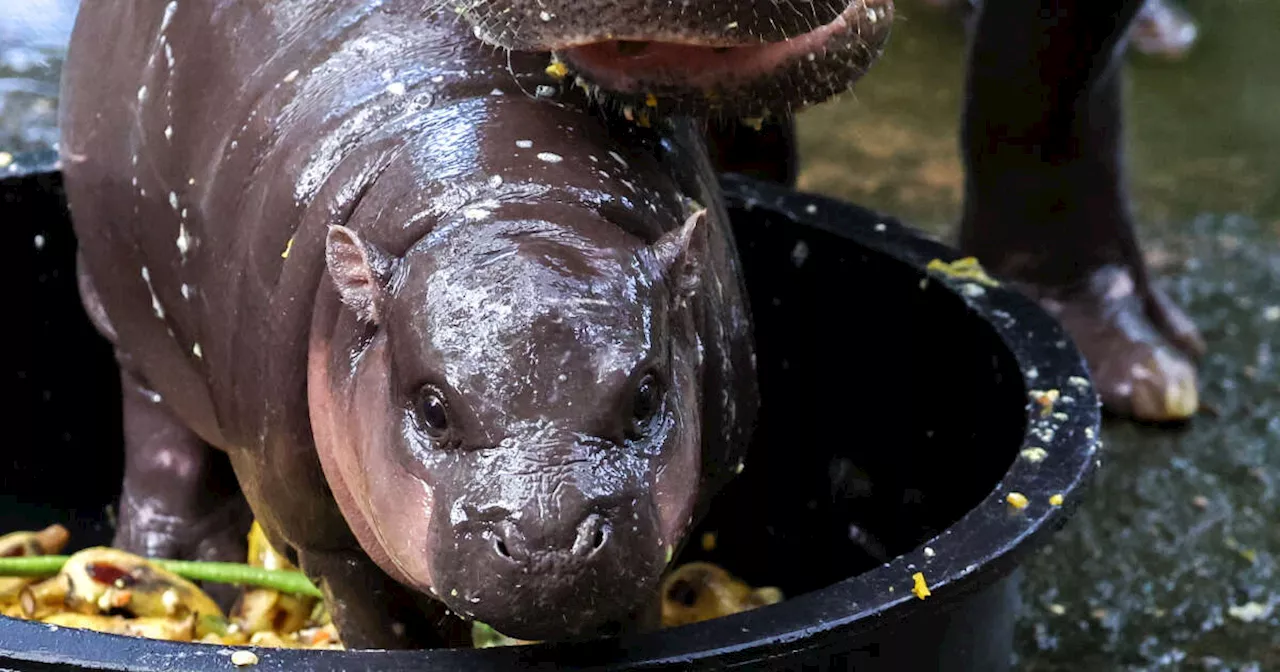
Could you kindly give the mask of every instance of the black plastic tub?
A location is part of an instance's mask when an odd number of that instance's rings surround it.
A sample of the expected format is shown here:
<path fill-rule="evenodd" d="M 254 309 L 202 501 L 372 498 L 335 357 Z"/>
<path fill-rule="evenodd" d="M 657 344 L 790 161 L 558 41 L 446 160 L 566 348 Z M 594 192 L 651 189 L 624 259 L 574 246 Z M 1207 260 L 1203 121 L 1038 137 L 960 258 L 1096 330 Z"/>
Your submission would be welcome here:
<path fill-rule="evenodd" d="M 1058 324 L 1031 302 L 1010 290 L 930 269 L 930 261 L 954 262 L 958 253 L 886 217 L 859 207 L 730 176 L 725 178 L 757 321 L 764 414 L 747 467 L 697 533 L 716 532 L 713 552 L 691 542 L 682 560 L 711 559 L 754 585 L 778 585 L 789 599 L 773 607 L 644 636 L 498 649 L 397 652 L 258 650 L 260 670 L 752 669 L 760 670 L 1002 670 L 1010 663 L 1019 562 L 1067 520 L 1096 466 L 1100 410 L 1083 361 Z M 72 549 L 110 541 L 109 507 L 118 493 L 121 470 L 119 400 L 111 352 L 90 327 L 78 302 L 73 272 L 75 249 L 56 170 L 18 169 L 0 182 L 5 284 L 12 302 L 2 373 L 8 412 L 7 458 L 0 463 L 0 531 L 38 528 L 58 521 L 72 530 Z M 0 670 L 229 670 L 228 648 L 141 640 L 0 618 Z M 914 573 L 921 572 L 932 594 L 921 600 L 912 590 Z M 1006 500 L 1015 491 L 1029 502 L 1020 510 Z"/>

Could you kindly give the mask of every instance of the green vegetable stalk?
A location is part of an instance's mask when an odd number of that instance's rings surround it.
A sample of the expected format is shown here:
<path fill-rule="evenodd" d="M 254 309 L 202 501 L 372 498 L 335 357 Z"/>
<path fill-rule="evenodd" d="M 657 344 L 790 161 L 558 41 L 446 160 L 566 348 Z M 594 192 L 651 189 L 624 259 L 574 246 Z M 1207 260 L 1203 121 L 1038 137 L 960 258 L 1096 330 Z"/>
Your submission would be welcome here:
<path fill-rule="evenodd" d="M 289 570 L 271 570 L 238 563 L 187 561 L 147 558 L 148 562 L 188 580 L 252 586 L 271 589 L 284 593 L 309 596 L 323 599 L 323 593 L 301 572 Z M 70 556 L 47 555 L 0 558 L 0 577 L 40 577 L 57 575 Z"/>

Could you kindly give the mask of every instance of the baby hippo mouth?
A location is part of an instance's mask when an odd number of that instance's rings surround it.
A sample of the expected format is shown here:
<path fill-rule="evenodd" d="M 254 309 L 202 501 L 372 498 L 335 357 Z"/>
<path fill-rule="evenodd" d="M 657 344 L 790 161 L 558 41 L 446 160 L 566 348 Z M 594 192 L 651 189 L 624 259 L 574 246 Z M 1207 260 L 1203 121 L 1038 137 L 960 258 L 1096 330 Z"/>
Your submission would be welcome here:
<path fill-rule="evenodd" d="M 538 522 L 507 517 L 478 526 L 462 525 L 455 546 L 437 557 L 437 593 L 453 612 L 486 624 L 506 636 L 532 641 L 574 639 L 617 634 L 651 605 L 666 560 L 655 529 L 638 522 L 630 511 L 591 512 L 581 518 Z"/>
<path fill-rule="evenodd" d="M 852 87 L 882 54 L 894 16 L 893 0 L 853 0 L 841 10 L 820 1 L 801 2 L 713 3 L 702 12 L 694 0 L 680 13 L 664 16 L 653 4 L 681 5 L 677 3 L 646 3 L 627 18 L 603 10 L 595 21 L 572 9 L 570 18 L 541 11 L 542 21 L 499 20 L 491 16 L 487 22 L 475 23 L 484 13 L 471 16 L 478 36 L 509 48 L 552 51 L 562 64 L 553 64 L 548 72 L 575 77 L 577 83 L 641 114 L 649 107 L 681 112 L 718 111 L 738 116 L 760 116 L 791 111 L 824 101 Z M 562 20 L 566 31 L 555 34 L 550 27 Z M 727 4 L 731 15 L 714 11 Z M 586 10 L 596 5 L 582 2 Z M 610 5 L 626 7 L 626 1 Z"/>

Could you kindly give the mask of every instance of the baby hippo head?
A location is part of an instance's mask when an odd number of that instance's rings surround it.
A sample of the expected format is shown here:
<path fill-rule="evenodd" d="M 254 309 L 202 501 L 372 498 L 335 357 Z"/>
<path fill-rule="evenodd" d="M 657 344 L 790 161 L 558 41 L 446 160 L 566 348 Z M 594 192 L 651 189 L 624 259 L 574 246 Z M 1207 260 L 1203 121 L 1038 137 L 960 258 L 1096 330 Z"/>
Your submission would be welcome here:
<path fill-rule="evenodd" d="M 368 343 L 352 355 L 345 430 L 356 458 L 345 477 L 374 541 L 361 539 L 371 556 L 401 581 L 437 596 L 458 614 L 481 621 L 514 638 L 538 640 L 607 634 L 650 605 L 673 548 L 684 535 L 698 494 L 700 463 L 699 349 L 691 307 L 703 246 L 698 214 L 656 240 L 643 240 L 579 206 L 505 204 L 478 221 L 463 219 L 439 227 L 400 258 L 391 258 L 350 229 L 332 228 L 327 241 L 327 267 L 343 302 L 368 329 Z"/>

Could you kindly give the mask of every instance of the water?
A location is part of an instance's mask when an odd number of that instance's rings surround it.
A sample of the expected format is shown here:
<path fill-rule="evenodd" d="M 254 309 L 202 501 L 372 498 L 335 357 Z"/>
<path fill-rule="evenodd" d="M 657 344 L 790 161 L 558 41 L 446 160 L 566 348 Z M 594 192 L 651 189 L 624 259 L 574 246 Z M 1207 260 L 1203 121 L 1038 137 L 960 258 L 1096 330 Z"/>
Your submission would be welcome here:
<path fill-rule="evenodd" d="M 1044 552 L 1031 560 L 1018 636 L 1019 669 L 1036 671 L 1193 669 L 1242 671 L 1280 668 L 1280 433 L 1280 371 L 1275 360 L 1280 321 L 1280 84 L 1274 64 L 1280 62 L 1280 4 L 1272 0 L 1187 0 L 1202 25 L 1202 40 L 1186 62 L 1174 64 L 1131 58 L 1128 85 L 1133 191 L 1149 259 L 1162 274 L 1162 284 L 1201 324 L 1212 351 L 1203 368 L 1207 413 L 1182 430 L 1154 429 L 1116 421 L 1105 426 L 1105 466 L 1087 504 Z M 851 95 L 804 113 L 801 124 L 803 170 L 800 186 L 889 211 L 936 233 L 948 233 L 959 209 L 962 179 L 956 136 L 963 71 L 964 38 L 958 23 L 915 0 L 899 0 L 901 18 L 884 59 Z M 0 0 L 0 150 L 23 151 L 53 144 L 57 74 L 76 3 L 71 0 Z"/>
<path fill-rule="evenodd" d="M 72 0 L 0 0 L 0 122 L 0 150 L 16 153 L 50 147 L 57 140 L 56 125 L 56 95 L 62 55 L 71 29 L 77 3 Z"/>

